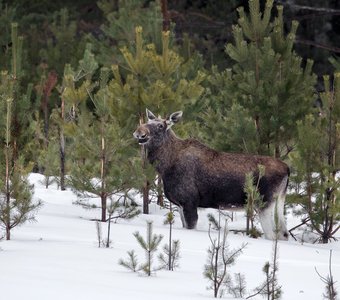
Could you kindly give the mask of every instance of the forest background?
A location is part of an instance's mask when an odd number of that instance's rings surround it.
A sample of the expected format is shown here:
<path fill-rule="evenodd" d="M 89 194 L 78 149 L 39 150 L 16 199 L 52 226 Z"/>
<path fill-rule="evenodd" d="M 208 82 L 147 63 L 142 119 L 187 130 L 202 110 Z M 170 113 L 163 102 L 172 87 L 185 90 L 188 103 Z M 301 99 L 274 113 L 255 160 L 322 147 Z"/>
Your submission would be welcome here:
<path fill-rule="evenodd" d="M 45 174 L 47 188 L 52 180 L 57 180 L 62 190 L 68 185 L 79 195 L 79 203 L 86 206 L 94 194 L 101 199 L 102 221 L 107 221 L 108 203 L 116 195 L 124 195 L 125 200 L 129 199 L 129 191 L 138 188 L 143 194 L 143 212 L 148 214 L 148 203 L 154 200 L 164 206 L 161 181 L 146 162 L 144 153 L 132 138 L 132 133 L 138 123 L 145 121 L 145 108 L 165 117 L 176 110 L 184 110 L 184 120 L 175 131 L 182 137 L 194 136 L 216 149 L 274 156 L 284 160 L 291 166 L 291 194 L 290 201 L 318 235 L 321 242 L 331 241 L 339 227 L 340 119 L 340 48 L 340 5 L 339 1 L 183 1 L 104 0 L 96 1 L 0 1 L 1 55 L 1 121 L 3 149 L 1 156 L 1 190 L 5 196 L 0 207 L 0 218 L 6 229 L 6 237 L 10 239 L 10 229 L 26 219 L 10 212 L 15 208 L 24 214 L 37 208 L 30 201 L 30 190 L 22 175 L 33 171 Z"/>

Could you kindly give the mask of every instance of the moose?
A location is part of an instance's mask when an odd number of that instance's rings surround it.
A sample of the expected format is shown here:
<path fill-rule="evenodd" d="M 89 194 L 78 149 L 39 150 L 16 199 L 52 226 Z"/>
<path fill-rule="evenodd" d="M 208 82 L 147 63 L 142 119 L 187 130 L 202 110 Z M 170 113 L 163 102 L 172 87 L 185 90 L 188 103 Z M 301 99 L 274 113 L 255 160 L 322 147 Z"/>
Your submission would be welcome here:
<path fill-rule="evenodd" d="M 244 207 L 246 200 L 246 195 L 244 191 L 245 175 L 251 171 L 254 177 L 254 182 L 258 181 L 259 171 L 258 166 L 263 165 L 265 170 L 264 175 L 260 178 L 258 188 L 264 204 L 259 210 L 259 219 L 266 239 L 275 239 L 275 231 L 278 227 L 278 239 L 287 240 L 288 236 L 284 216 L 284 204 L 289 175 L 289 167 L 283 162 L 272 157 L 233 153 L 219 152 L 212 149 L 195 139 L 181 139 L 176 136 L 171 127 L 181 119 L 182 111 L 175 112 L 165 119 L 156 116 L 147 109 L 146 114 L 148 121 L 144 124 L 140 124 L 133 135 L 146 149 L 149 162 L 154 166 L 161 177 L 163 182 L 165 195 L 169 201 L 178 206 L 183 226 L 189 229 L 195 228 L 198 218 L 197 208 L 231 208 Z"/>

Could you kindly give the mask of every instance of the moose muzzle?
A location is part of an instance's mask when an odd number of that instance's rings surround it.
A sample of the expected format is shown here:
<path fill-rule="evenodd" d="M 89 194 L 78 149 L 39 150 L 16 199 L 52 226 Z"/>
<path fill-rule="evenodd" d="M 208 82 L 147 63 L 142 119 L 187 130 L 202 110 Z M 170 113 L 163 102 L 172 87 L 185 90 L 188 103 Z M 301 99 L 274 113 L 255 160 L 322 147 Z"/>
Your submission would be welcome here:
<path fill-rule="evenodd" d="M 141 126 L 137 128 L 137 129 L 133 134 L 134 138 L 136 138 L 137 139 L 139 144 L 141 145 L 146 144 L 149 140 L 149 130 L 146 128 Z"/>

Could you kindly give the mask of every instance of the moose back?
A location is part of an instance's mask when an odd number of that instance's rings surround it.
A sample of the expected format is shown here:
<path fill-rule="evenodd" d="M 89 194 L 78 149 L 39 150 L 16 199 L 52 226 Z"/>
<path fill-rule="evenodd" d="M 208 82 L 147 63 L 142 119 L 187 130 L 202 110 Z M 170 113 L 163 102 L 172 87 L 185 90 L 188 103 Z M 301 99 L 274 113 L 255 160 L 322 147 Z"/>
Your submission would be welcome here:
<path fill-rule="evenodd" d="M 153 113 L 147 110 L 147 123 L 139 125 L 133 136 L 138 140 L 139 144 L 144 145 L 147 150 L 147 158 L 161 176 L 163 182 L 165 196 L 173 203 L 179 207 L 183 226 L 189 229 L 195 228 L 198 219 L 197 208 L 241 207 L 245 206 L 246 196 L 244 191 L 245 175 L 251 172 L 258 177 L 258 165 L 264 166 L 265 172 L 259 182 L 259 192 L 263 198 L 264 204 L 259 213 L 259 218 L 265 237 L 273 240 L 275 236 L 275 229 L 279 228 L 278 239 L 288 239 L 284 216 L 284 204 L 289 174 L 289 167 L 281 161 L 271 157 L 221 152 L 216 151 L 193 139 L 179 139 L 170 128 L 182 118 L 182 111 L 173 113 L 166 119 L 157 118 Z M 278 225 L 275 224 L 275 210 L 278 217 Z"/>

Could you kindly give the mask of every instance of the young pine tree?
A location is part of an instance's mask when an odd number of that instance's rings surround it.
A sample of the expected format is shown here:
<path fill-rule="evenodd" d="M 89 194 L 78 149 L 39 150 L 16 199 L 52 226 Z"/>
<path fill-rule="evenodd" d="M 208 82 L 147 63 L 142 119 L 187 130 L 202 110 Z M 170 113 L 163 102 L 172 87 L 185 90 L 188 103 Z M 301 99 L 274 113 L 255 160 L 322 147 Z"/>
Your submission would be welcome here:
<path fill-rule="evenodd" d="M 84 203 L 94 196 L 100 198 L 101 206 L 101 222 L 107 222 L 107 201 L 115 195 L 127 192 L 138 178 L 134 172 L 134 168 L 133 159 L 127 157 L 130 148 L 129 143 L 124 137 L 122 130 L 112 113 L 113 102 L 109 95 L 107 86 L 109 70 L 103 67 L 100 74 L 99 86 L 95 93 L 89 94 L 93 107 L 93 111 L 89 111 L 85 105 L 79 107 L 77 122 L 74 127 L 72 156 L 73 162 L 70 175 L 70 183 L 73 189 Z"/>
<path fill-rule="evenodd" d="M 180 251 L 180 244 L 179 240 L 173 240 L 172 237 L 172 231 L 173 225 L 175 221 L 174 219 L 174 215 L 171 204 L 170 205 L 170 211 L 166 214 L 166 218 L 164 222 L 164 224 L 169 225 L 169 243 L 164 245 L 163 249 L 163 253 L 160 254 L 158 258 L 164 268 L 169 270 L 173 272 L 175 268 L 179 267 Z"/>
<path fill-rule="evenodd" d="M 298 24 L 294 21 L 288 34 L 284 33 L 283 18 L 283 6 L 277 6 L 277 15 L 273 20 L 272 16 L 273 0 L 267 0 L 264 11 L 260 12 L 260 0 L 249 0 L 249 13 L 247 14 L 243 7 L 238 8 L 239 17 L 238 24 L 233 27 L 234 42 L 226 45 L 226 53 L 234 62 L 232 69 L 219 73 L 215 68 L 211 77 L 212 89 L 212 99 L 209 112 L 211 117 L 206 124 L 208 129 L 207 133 L 211 134 L 209 128 L 219 127 L 228 129 L 224 137 L 226 141 L 221 145 L 233 150 L 269 155 L 284 158 L 293 150 L 295 141 L 297 137 L 296 121 L 302 119 L 310 110 L 313 105 L 315 77 L 311 72 L 312 62 L 307 60 L 306 66 L 302 67 L 302 59 L 293 50 L 295 35 Z M 241 116 L 240 121 L 235 116 Z"/>
<path fill-rule="evenodd" d="M 131 219 L 140 214 L 140 210 L 137 207 L 136 203 L 131 202 L 126 192 L 126 194 L 125 195 L 120 197 L 116 200 L 111 200 L 110 204 L 107 207 L 107 211 L 108 217 L 107 222 L 108 226 L 107 231 L 107 239 L 105 244 L 106 248 L 109 248 L 111 241 L 110 242 L 111 226 L 111 222 L 113 221 L 117 222 L 117 220 L 121 218 L 124 219 Z"/>
<path fill-rule="evenodd" d="M 147 276 L 151 276 L 153 272 L 160 268 L 153 268 L 153 257 L 159 245 L 163 238 L 163 235 L 152 234 L 153 227 L 152 222 L 148 221 L 147 224 L 147 230 L 146 239 L 143 238 L 138 231 L 133 234 L 139 244 L 145 252 L 146 258 L 146 262 L 138 265 L 138 261 L 134 251 L 133 250 L 128 252 L 128 258 L 127 262 L 122 259 L 119 260 L 119 264 L 133 271 L 134 272 L 139 271 L 143 271 Z"/>
<path fill-rule="evenodd" d="M 318 114 L 308 115 L 304 121 L 298 122 L 297 127 L 299 135 L 297 150 L 291 157 L 296 168 L 292 180 L 294 184 L 295 192 L 292 199 L 303 207 L 300 213 L 307 215 L 310 220 L 310 225 L 315 232 L 319 235 L 319 242 L 326 243 L 336 238 L 333 237 L 340 227 L 340 204 L 339 200 L 340 192 L 340 178 L 339 174 L 340 162 L 340 73 L 335 73 L 333 81 L 328 76 L 324 76 L 325 92 L 321 93 L 322 107 Z"/>
<path fill-rule="evenodd" d="M 255 226 L 254 224 L 257 211 L 263 206 L 262 196 L 260 195 L 259 188 L 260 181 L 265 171 L 264 166 L 258 165 L 258 174 L 248 173 L 245 178 L 244 192 L 246 193 L 246 206 L 245 204 L 246 212 L 246 217 L 247 222 L 246 227 L 246 234 L 254 238 L 258 238 L 261 234 Z"/>
<path fill-rule="evenodd" d="M 30 102 L 31 86 L 28 87 L 27 92 L 23 92 L 22 83 L 23 71 L 21 67 L 22 51 L 23 41 L 22 37 L 18 37 L 18 24 L 14 23 L 11 26 L 12 47 L 11 58 L 11 64 L 12 68 L 10 72 L 6 71 L 1 71 L 0 88 L 1 138 L 3 142 L 0 157 L 0 225 L 6 230 L 6 239 L 10 241 L 11 235 L 11 230 L 15 227 L 21 225 L 27 221 L 34 220 L 34 213 L 41 205 L 40 201 L 34 202 L 32 198 L 33 192 L 33 188 L 29 183 L 26 174 L 25 165 L 25 159 L 23 155 L 23 141 L 31 133 L 26 127 L 26 132 L 23 132 L 23 126 L 29 119 L 28 106 Z"/>
<path fill-rule="evenodd" d="M 58 88 L 60 101 L 60 105 L 53 110 L 51 117 L 52 121 L 57 133 L 56 137 L 59 142 L 59 164 L 60 184 L 61 190 L 66 190 L 66 185 L 67 149 L 72 140 L 72 136 L 74 133 L 74 128 L 78 112 L 80 106 L 85 106 L 90 93 L 94 86 L 92 79 L 93 73 L 97 70 L 98 65 L 91 51 L 91 45 L 87 44 L 83 57 L 78 64 L 77 69 L 73 69 L 70 64 L 65 64 L 62 84 Z"/>
<path fill-rule="evenodd" d="M 207 262 L 204 267 L 204 277 L 207 278 L 210 284 L 208 288 L 213 290 L 215 298 L 222 297 L 224 293 L 230 289 L 231 285 L 231 279 L 228 268 L 234 264 L 235 264 L 236 259 L 242 252 L 246 245 L 245 243 L 237 249 L 230 250 L 227 240 L 228 231 L 227 226 L 227 220 L 223 228 L 221 228 L 221 213 L 219 213 L 218 229 L 217 234 L 217 239 L 212 238 L 210 225 L 209 228 L 209 237 L 211 244 L 210 248 L 208 250 L 208 255 Z"/>
<path fill-rule="evenodd" d="M 280 231 L 278 219 L 277 208 L 277 203 L 276 203 L 274 215 L 275 227 L 274 231 L 275 237 L 273 243 L 272 262 L 266 262 L 262 270 L 265 276 L 264 283 L 255 289 L 255 294 L 248 296 L 247 299 L 253 298 L 257 295 L 261 295 L 268 300 L 272 300 L 281 299 L 282 295 L 282 288 L 278 282 L 278 269 L 279 271 L 278 264 L 278 235 Z"/>

